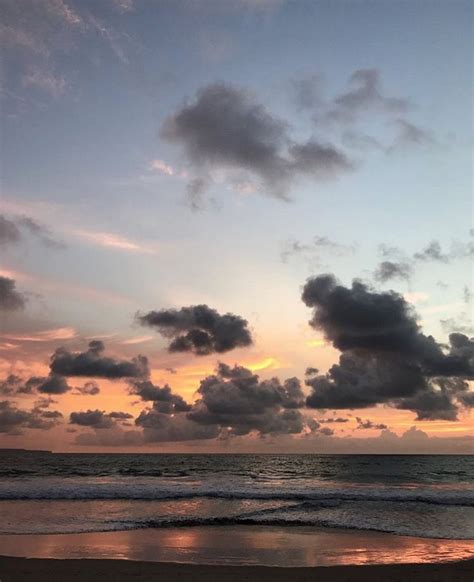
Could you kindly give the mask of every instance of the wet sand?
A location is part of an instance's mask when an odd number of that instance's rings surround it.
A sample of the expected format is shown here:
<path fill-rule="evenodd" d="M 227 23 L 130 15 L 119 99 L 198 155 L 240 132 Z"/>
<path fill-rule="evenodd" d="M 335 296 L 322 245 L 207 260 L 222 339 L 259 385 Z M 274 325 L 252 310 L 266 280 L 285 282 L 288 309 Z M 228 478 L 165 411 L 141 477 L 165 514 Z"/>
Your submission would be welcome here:
<path fill-rule="evenodd" d="M 426 564 L 409 564 L 362 566 L 342 566 L 303 568 L 287 568 L 252 566 L 217 566 L 140 562 L 121 560 L 67 560 L 10 558 L 0 557 L 0 578 L 2 582 L 48 582 L 52 580 L 60 582 L 96 582 L 106 580 L 117 582 L 149 582 L 157 580 L 165 580 L 169 582 L 188 580 L 195 582 L 208 582 L 212 580 L 219 582 L 305 582 L 313 581 L 326 582 L 415 582 L 421 581 L 438 582 L 472 582 L 474 571 L 474 560 L 452 563 Z"/>
<path fill-rule="evenodd" d="M 285 528 L 251 526 L 170 528 L 74 534 L 24 535 L 0 535 L 0 557 L 0 574 L 0 582 L 70 582 L 93 582 L 106 579 L 116 582 L 164 580 L 168 582 L 189 580 L 199 582 L 258 582 L 342 581 L 353 582 L 474 581 L 474 559 L 474 541 L 425 539 L 373 532 L 302 527 Z"/>
<path fill-rule="evenodd" d="M 463 560 L 474 556 L 474 540 L 445 540 L 410 537 L 377 532 L 307 527 L 247 526 L 228 526 L 208 527 L 159 528 L 106 532 L 93 532 L 77 534 L 21 535 L 0 535 L 0 555 L 33 558 L 78 559 L 124 559 L 140 562 L 178 563 L 232 566 L 257 566 L 304 567 L 409 563 L 433 563 Z"/>

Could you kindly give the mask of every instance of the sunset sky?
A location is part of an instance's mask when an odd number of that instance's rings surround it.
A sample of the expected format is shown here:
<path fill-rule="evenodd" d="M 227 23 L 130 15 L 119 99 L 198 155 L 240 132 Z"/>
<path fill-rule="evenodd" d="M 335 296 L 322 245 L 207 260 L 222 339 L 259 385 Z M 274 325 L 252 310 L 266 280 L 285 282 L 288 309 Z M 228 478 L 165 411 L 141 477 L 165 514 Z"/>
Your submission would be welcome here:
<path fill-rule="evenodd" d="M 472 203 L 472 5 L 471 1 L 350 2 L 271 0 L 0 0 L 0 41 L 2 53 L 2 141 L 0 245 L 0 446 L 58 450 L 386 452 L 472 452 L 474 352 L 472 314 L 474 237 Z"/>

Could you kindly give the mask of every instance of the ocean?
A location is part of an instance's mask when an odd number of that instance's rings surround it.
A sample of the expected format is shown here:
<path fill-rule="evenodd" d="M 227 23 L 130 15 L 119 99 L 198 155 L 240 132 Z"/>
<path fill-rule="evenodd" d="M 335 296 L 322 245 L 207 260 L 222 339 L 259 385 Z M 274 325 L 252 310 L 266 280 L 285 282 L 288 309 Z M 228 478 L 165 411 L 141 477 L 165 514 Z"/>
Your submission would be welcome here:
<path fill-rule="evenodd" d="M 266 455 L 92 454 L 10 453 L 0 455 L 0 534 L 48 534 L 120 531 L 150 528 L 213 526 L 277 526 L 281 528 L 303 526 L 385 532 L 427 538 L 474 540 L 474 456 L 386 455 Z"/>

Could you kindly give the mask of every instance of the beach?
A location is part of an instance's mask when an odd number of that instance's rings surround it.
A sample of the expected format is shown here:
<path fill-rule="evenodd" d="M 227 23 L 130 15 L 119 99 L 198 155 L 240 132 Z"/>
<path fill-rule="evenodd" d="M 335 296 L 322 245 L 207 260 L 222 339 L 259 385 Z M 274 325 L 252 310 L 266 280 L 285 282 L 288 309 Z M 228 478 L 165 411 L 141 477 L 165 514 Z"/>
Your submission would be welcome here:
<path fill-rule="evenodd" d="M 0 487 L 0 557 L 0 581 L 23 580 L 93 581 L 106 576 L 114 580 L 190 579 L 243 580 L 404 580 L 472 580 L 474 548 L 474 501 L 471 488 L 473 464 L 471 457 L 404 457 L 230 456 L 226 457 L 161 455 L 38 455 L 38 460 L 4 464 Z"/>
<path fill-rule="evenodd" d="M 76 560 L 32 559 L 0 557 L 0 575 L 2 582 L 48 582 L 52 580 L 74 582 L 92 582 L 109 579 L 115 582 L 163 580 L 170 582 L 189 580 L 196 582 L 207 582 L 211 579 L 221 582 L 304 582 L 308 581 L 331 582 L 404 582 L 410 581 L 451 582 L 471 582 L 474 574 L 474 560 L 449 563 L 431 564 L 408 564 L 361 566 L 342 566 L 303 568 L 287 568 L 250 566 L 217 566 L 140 562 L 121 560 Z"/>

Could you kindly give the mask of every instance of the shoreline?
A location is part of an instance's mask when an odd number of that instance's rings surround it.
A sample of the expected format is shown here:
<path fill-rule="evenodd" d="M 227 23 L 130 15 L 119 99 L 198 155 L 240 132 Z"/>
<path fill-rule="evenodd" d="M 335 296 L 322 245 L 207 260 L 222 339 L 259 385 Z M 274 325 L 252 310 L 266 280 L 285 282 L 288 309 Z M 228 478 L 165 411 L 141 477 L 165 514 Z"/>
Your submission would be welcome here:
<path fill-rule="evenodd" d="M 196 565 L 126 560 L 90 559 L 45 559 L 5 557 L 0 555 L 0 579 L 4 582 L 46 582 L 52 579 L 63 580 L 70 582 L 97 582 L 107 576 L 117 582 L 142 582 L 161 579 L 165 579 L 169 582 L 188 580 L 195 582 L 208 582 L 210 577 L 221 582 L 308 582 L 313 579 L 322 582 L 398 582 L 405 580 L 420 582 L 428 580 L 432 582 L 472 582 L 474 570 L 474 558 L 461 561 L 430 564 L 409 563 L 401 564 L 350 566 L 288 567 L 243 566 Z"/>

